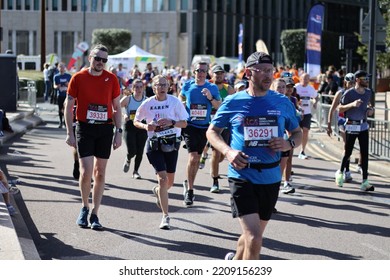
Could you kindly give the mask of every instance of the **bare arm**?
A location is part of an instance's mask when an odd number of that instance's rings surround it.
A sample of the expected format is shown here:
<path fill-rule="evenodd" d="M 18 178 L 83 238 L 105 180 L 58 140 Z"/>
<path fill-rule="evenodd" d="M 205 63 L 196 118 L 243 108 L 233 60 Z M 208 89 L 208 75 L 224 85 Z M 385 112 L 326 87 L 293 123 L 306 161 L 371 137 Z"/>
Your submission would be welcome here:
<path fill-rule="evenodd" d="M 118 132 L 117 133 L 117 129 L 121 128 L 121 121 L 122 117 L 121 113 L 120 96 L 117 96 L 113 101 L 113 120 L 116 128 L 113 142 L 113 146 L 114 150 L 120 147 L 122 142 L 122 134 Z"/>
<path fill-rule="evenodd" d="M 67 132 L 66 142 L 69 146 L 76 147 L 75 134 L 74 136 L 73 127 L 73 118 L 74 120 L 73 110 L 75 103 L 75 99 L 71 96 L 68 93 L 66 100 L 65 99 L 64 113 L 66 126 Z"/>
<path fill-rule="evenodd" d="M 228 160 L 233 167 L 238 170 L 242 169 L 246 167 L 248 162 L 247 160 L 248 156 L 241 151 L 235 150 L 226 144 L 221 135 L 223 128 L 219 128 L 215 126 L 211 123 L 206 134 L 209 142 L 213 147 L 214 148 L 223 154 Z"/>

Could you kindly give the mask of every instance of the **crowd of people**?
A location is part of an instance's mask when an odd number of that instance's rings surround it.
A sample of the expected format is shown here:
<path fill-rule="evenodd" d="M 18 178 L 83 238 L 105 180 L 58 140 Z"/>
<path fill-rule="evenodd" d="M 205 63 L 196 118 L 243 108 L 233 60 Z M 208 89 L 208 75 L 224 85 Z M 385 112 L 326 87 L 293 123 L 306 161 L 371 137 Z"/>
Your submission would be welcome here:
<path fill-rule="evenodd" d="M 105 46 L 97 45 L 91 49 L 88 59 L 91 65 L 70 76 L 65 75 L 64 63 L 57 64 L 58 73 L 53 76 L 60 121 L 59 127 L 63 126 L 63 113 L 67 131 L 66 143 L 76 151 L 74 173 L 77 169 L 82 204 L 77 223 L 80 227 L 90 227 L 96 230 L 104 228 L 97 217 L 103 195 L 107 165 L 112 149 L 117 150 L 125 141 L 126 149 L 123 166 L 123 173 L 129 172 L 133 157 L 132 179 L 142 179 L 140 168 L 144 153 L 155 172 L 158 183 L 150 188 L 162 213 L 160 229 L 170 229 L 171 223 L 169 213 L 169 191 L 174 182 L 179 149 L 183 146 L 187 151 L 187 162 L 183 187 L 183 206 L 190 207 L 194 204 L 198 169 L 204 168 L 210 148 L 210 193 L 219 193 L 219 164 L 225 159 L 229 162 L 228 175 L 231 198 L 232 217 L 237 218 L 243 231 L 237 243 L 236 252 L 227 255 L 226 259 L 255 259 L 259 257 L 264 231 L 275 209 L 279 193 L 290 194 L 295 192 L 292 182 L 294 149 L 301 146 L 297 159 L 310 160 L 305 150 L 308 141 L 313 109 L 324 95 L 330 99 L 321 101 L 330 104 L 328 120 L 328 133 L 331 137 L 333 116 L 338 110 L 340 130 L 344 134 L 345 149 L 340 168 L 335 175 L 335 184 L 341 188 L 344 182 L 350 182 L 349 160 L 356 137 L 361 145 L 362 191 L 373 191 L 374 187 L 368 181 L 368 132 L 367 117 L 374 113 L 369 103 L 371 93 L 367 83 L 369 76 L 365 71 L 345 74 L 331 67 L 315 80 L 294 65 L 275 68 L 272 58 L 267 53 L 255 52 L 246 59 L 245 67 L 237 72 L 225 70 L 222 66 L 201 61 L 197 62 L 189 70 L 182 67 L 172 67 L 159 70 L 149 63 L 143 71 L 136 65 L 131 69 L 124 69 L 121 64 L 106 70 L 108 51 Z M 45 67 L 44 78 L 49 77 L 49 66 Z M 45 100 L 49 101 L 51 93 L 46 92 Z M 88 198 L 92 187 L 92 201 Z M 46 88 L 52 86 L 49 81 Z"/>

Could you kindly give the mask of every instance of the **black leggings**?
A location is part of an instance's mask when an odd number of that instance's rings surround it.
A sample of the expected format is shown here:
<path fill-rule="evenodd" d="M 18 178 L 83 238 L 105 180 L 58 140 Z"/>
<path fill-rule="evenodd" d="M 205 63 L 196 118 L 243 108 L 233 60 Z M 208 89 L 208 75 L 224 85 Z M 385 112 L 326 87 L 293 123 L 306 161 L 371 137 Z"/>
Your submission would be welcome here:
<path fill-rule="evenodd" d="M 139 168 L 142 161 L 144 150 L 145 144 L 147 137 L 147 131 L 142 129 L 139 129 L 134 126 L 132 121 L 128 121 L 125 125 L 124 134 L 124 138 L 126 143 L 127 149 L 127 160 L 130 161 L 135 155 L 134 170 L 134 171 L 138 171 Z"/>
<path fill-rule="evenodd" d="M 343 172 L 352 153 L 354 146 L 356 138 L 358 138 L 359 142 L 361 158 L 361 166 L 363 173 L 363 180 L 366 180 L 368 177 L 368 152 L 369 134 L 368 130 L 365 130 L 358 133 L 359 134 L 354 134 L 346 133 L 345 150 L 344 156 L 342 160 L 340 172 L 341 171 Z"/>
<path fill-rule="evenodd" d="M 66 98 L 66 94 L 65 96 L 58 96 L 58 108 L 59 118 L 61 123 L 63 122 L 64 110 L 64 102 Z"/>

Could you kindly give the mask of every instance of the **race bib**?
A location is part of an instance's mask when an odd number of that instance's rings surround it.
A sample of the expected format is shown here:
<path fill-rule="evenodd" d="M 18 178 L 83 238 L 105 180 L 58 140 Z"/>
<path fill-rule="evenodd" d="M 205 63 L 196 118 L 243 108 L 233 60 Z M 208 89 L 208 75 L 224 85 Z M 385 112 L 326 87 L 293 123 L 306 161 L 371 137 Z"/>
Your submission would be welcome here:
<path fill-rule="evenodd" d="M 301 97 L 301 102 L 303 107 L 309 107 L 310 105 L 310 97 Z"/>
<path fill-rule="evenodd" d="M 195 120 L 205 120 L 207 116 L 207 105 L 205 104 L 191 104 L 190 109 L 190 117 L 192 121 Z"/>
<path fill-rule="evenodd" d="M 176 136 L 176 133 L 175 129 L 171 128 L 169 129 L 156 132 L 155 133 L 158 138 L 165 137 L 172 137 Z"/>
<path fill-rule="evenodd" d="M 88 106 L 86 120 L 87 118 L 88 123 L 103 123 L 107 122 L 108 118 L 108 114 L 107 107 L 106 105 L 102 105 L 90 104 Z"/>
<path fill-rule="evenodd" d="M 354 121 L 348 120 L 345 125 L 345 129 L 347 133 L 352 134 L 359 134 L 362 129 L 361 122 L 359 121 Z"/>
<path fill-rule="evenodd" d="M 244 121 L 244 139 L 246 147 L 265 147 L 269 146 L 268 141 L 273 137 L 278 137 L 278 129 L 277 116 L 265 116 L 263 117 L 246 117 Z"/>

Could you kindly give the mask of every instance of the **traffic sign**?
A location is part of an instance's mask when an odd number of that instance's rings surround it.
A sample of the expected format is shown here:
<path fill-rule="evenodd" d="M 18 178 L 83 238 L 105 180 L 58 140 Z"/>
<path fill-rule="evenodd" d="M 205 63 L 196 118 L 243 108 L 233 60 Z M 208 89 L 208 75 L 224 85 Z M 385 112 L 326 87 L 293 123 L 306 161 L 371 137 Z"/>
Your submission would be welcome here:
<path fill-rule="evenodd" d="M 377 6 L 375 15 L 376 21 L 375 27 L 376 33 L 376 44 L 385 44 L 386 34 L 386 28 L 387 24 L 382 15 L 378 7 Z M 371 9 L 364 19 L 361 25 L 361 29 L 362 43 L 364 44 L 368 44 L 369 40 L 370 21 L 371 13 Z"/>

